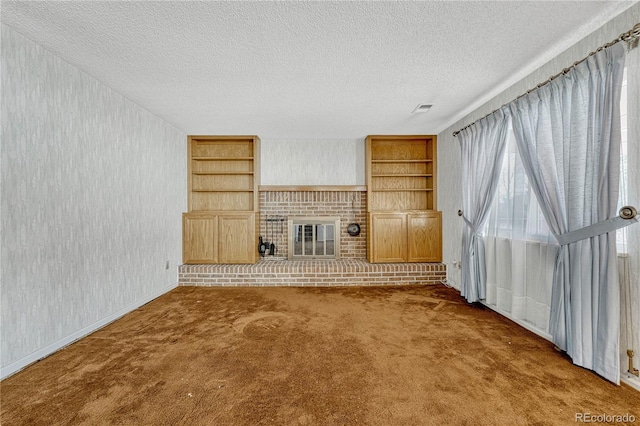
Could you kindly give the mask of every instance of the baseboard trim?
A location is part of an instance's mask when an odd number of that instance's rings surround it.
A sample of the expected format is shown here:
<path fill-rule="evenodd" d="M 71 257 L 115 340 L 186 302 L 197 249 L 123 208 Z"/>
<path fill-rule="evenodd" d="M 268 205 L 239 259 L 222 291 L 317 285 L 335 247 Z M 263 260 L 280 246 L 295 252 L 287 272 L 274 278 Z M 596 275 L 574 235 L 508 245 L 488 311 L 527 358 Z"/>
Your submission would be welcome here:
<path fill-rule="evenodd" d="M 75 332 L 68 336 L 45 347 L 6 366 L 0 368 L 0 381 L 16 373 L 30 365 L 46 357 L 105 326 L 128 313 L 161 296 L 174 288 L 179 287 L 177 282 L 151 295 L 147 296 L 120 310 L 94 323 Z"/>
<path fill-rule="evenodd" d="M 623 373 L 622 375 L 621 373 L 621 382 L 638 391 L 640 391 L 640 380 L 638 377 L 632 376 L 627 376 L 627 373 Z"/>
<path fill-rule="evenodd" d="M 533 325 L 525 321 L 513 318 L 509 312 L 500 309 L 493 305 L 487 304 L 483 299 L 480 303 L 490 309 L 496 312 L 531 332 L 553 343 L 553 339 L 552 335 L 537 328 Z"/>
<path fill-rule="evenodd" d="M 553 339 L 551 335 L 540 330 L 536 328 L 532 325 L 526 322 L 519 320 L 515 319 L 507 312 L 501 310 L 494 306 L 481 301 L 481 304 L 496 312 L 514 322 L 533 333 L 553 343 Z M 637 377 L 628 376 L 624 373 L 621 373 L 620 377 L 620 381 L 625 384 L 634 389 L 640 391 L 640 381 Z"/>

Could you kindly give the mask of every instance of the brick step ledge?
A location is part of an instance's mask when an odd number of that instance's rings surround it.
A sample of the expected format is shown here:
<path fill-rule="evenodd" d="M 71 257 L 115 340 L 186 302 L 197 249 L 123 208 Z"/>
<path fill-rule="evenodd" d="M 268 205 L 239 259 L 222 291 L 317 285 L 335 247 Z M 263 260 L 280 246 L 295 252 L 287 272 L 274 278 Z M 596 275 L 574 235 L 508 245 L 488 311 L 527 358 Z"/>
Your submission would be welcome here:
<path fill-rule="evenodd" d="M 438 284 L 446 279 L 446 265 L 442 263 L 370 263 L 363 259 L 317 260 L 292 261 L 276 258 L 264 258 L 255 264 L 229 265 L 231 264 L 179 265 L 178 272 L 180 286 L 347 286 L 429 284 Z"/>

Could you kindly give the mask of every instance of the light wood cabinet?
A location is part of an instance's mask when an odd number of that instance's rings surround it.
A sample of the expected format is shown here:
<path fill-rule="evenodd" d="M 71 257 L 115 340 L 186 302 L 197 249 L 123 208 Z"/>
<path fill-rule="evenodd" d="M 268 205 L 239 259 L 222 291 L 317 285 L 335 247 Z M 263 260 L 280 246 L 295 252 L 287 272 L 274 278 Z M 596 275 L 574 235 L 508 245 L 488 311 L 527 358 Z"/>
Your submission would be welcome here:
<path fill-rule="evenodd" d="M 441 213 L 437 211 L 437 166 L 436 135 L 386 135 L 384 136 L 368 136 L 366 140 L 366 165 L 368 226 L 368 239 L 367 250 L 369 262 L 442 262 L 442 234 Z"/>
<path fill-rule="evenodd" d="M 372 213 L 370 216 L 370 222 L 369 233 L 370 237 L 369 246 L 371 250 L 370 257 L 370 262 L 393 263 L 407 261 L 407 219 L 405 214 L 399 213 Z"/>
<path fill-rule="evenodd" d="M 239 213 L 234 214 L 222 214 L 218 216 L 218 263 L 255 263 L 256 259 L 257 242 L 255 240 L 256 225 L 255 214 Z"/>
<path fill-rule="evenodd" d="M 369 262 L 374 263 L 432 262 L 440 262 L 442 258 L 441 212 L 433 211 L 423 212 L 397 212 L 393 213 L 375 212 L 369 214 L 369 239 L 368 244 Z"/>
<path fill-rule="evenodd" d="M 246 263 L 255 263 L 257 246 L 255 242 L 256 216 L 253 212 L 192 212 L 183 214 L 183 263 L 190 264 L 225 263 L 233 264 Z"/>
<path fill-rule="evenodd" d="M 258 193 L 259 179 L 259 138 L 255 136 L 188 136 L 187 186 L 188 204 L 188 212 L 183 215 L 183 263 L 255 263 L 258 259 L 256 234 L 259 209 Z"/>
<path fill-rule="evenodd" d="M 217 224 L 217 217 L 215 214 L 199 213 L 183 213 L 183 263 L 215 263 L 217 259 L 217 250 L 216 239 L 218 227 Z"/>
<path fill-rule="evenodd" d="M 442 216 L 440 211 L 428 211 L 426 212 L 407 214 L 407 239 L 408 249 L 407 262 L 442 262 Z"/>

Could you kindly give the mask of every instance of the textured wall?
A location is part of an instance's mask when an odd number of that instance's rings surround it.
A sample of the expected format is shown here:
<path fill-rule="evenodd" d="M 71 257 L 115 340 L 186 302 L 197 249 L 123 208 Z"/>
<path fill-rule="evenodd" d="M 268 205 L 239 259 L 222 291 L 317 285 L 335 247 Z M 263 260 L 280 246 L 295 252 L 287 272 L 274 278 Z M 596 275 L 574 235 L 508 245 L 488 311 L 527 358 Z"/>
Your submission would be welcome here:
<path fill-rule="evenodd" d="M 451 134 L 504 104 L 509 102 L 546 79 L 550 76 L 556 74 L 577 60 L 584 57 L 601 45 L 614 39 L 621 33 L 630 29 L 635 23 L 640 22 L 640 4 L 637 4 L 603 26 L 584 39 L 491 100 L 438 135 L 438 207 L 443 213 L 443 261 L 448 267 L 449 278 L 455 287 L 459 288 L 459 270 L 453 267 L 453 262 L 460 259 L 462 227 L 462 219 L 458 217 L 456 213 L 461 206 L 460 148 L 457 140 Z"/>
<path fill-rule="evenodd" d="M 2 377 L 14 371 L 177 285 L 176 267 L 181 261 L 181 213 L 186 207 L 186 134 L 169 125 L 84 73 L 3 25 L 1 43 L 2 120 L 1 261 Z"/>
<path fill-rule="evenodd" d="M 364 160 L 364 139 L 350 139 L 326 140 L 307 139 L 303 140 L 261 140 L 261 185 L 363 185 L 365 181 Z"/>

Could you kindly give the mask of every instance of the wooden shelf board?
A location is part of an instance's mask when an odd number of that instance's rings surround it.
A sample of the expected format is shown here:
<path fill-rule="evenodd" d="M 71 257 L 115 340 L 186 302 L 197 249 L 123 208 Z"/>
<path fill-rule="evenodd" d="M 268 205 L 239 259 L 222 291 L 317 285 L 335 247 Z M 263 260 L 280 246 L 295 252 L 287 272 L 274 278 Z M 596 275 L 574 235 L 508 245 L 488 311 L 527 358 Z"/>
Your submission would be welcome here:
<path fill-rule="evenodd" d="M 373 188 L 371 192 L 429 192 L 433 191 L 433 189 L 425 188 L 410 188 L 406 189 L 402 188 L 395 188 L 381 189 L 377 189 Z"/>
<path fill-rule="evenodd" d="M 192 190 L 192 192 L 197 193 L 239 193 L 244 192 L 251 193 L 254 191 L 250 189 L 242 189 L 238 190 L 230 189 L 217 189 L 215 190 Z"/>
<path fill-rule="evenodd" d="M 408 160 L 404 159 L 372 159 L 371 162 L 374 163 L 429 163 L 434 161 L 431 159 L 412 159 Z"/>
<path fill-rule="evenodd" d="M 192 172 L 192 175 L 252 175 L 255 173 L 253 172 Z"/>
<path fill-rule="evenodd" d="M 253 157 L 202 157 L 194 156 L 193 155 L 192 160 L 201 161 L 251 161 L 255 158 Z"/>
<path fill-rule="evenodd" d="M 333 191 L 366 191 L 366 186 L 354 185 L 356 186 L 348 185 L 327 185 L 323 186 L 309 185 L 259 185 L 259 191 L 264 192 L 279 192 L 277 191 L 285 192 L 308 191 L 324 191 L 328 192 Z"/>
<path fill-rule="evenodd" d="M 416 174 L 404 173 L 406 174 L 400 173 L 391 173 L 387 174 L 372 174 L 372 177 L 431 177 L 434 175 L 432 174 Z"/>

